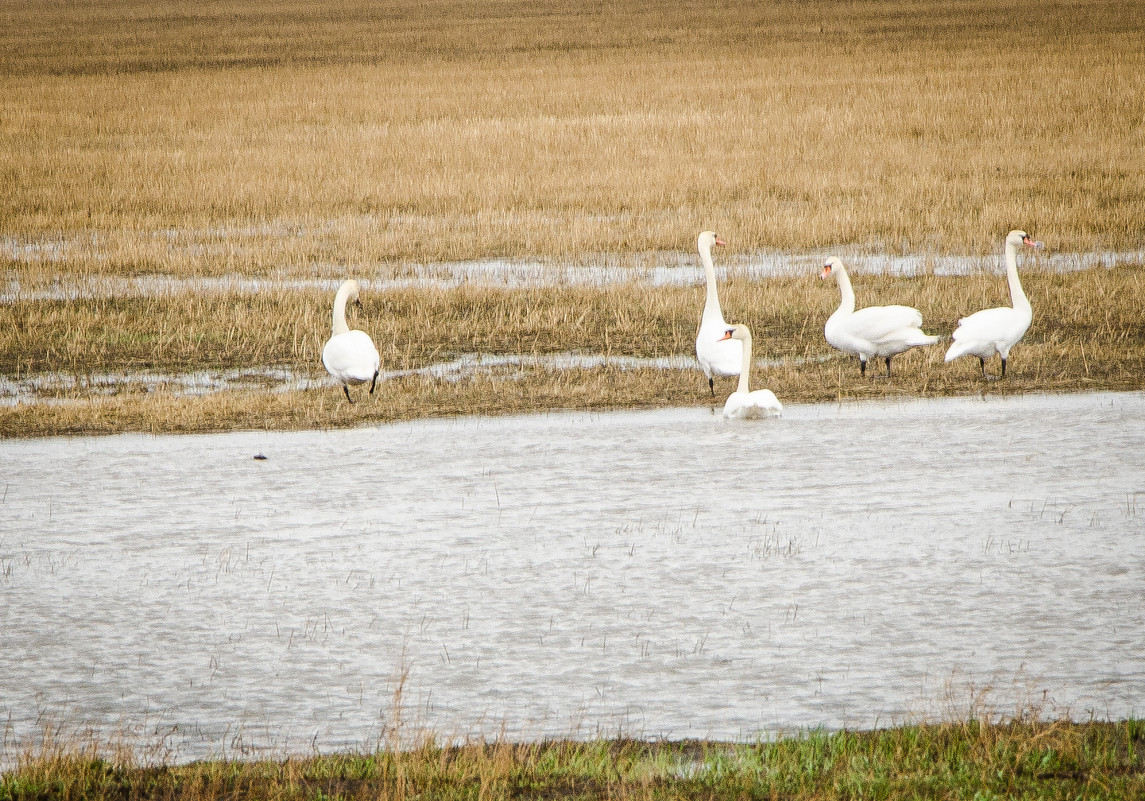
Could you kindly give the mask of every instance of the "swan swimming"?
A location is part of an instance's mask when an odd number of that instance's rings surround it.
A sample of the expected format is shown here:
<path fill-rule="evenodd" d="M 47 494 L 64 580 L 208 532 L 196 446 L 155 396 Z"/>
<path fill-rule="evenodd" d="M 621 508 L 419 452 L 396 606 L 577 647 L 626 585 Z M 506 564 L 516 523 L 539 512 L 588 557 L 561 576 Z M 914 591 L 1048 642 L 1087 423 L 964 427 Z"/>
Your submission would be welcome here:
<path fill-rule="evenodd" d="M 1040 242 L 1035 242 L 1023 230 L 1012 230 L 1005 240 L 1006 268 L 1012 306 L 982 310 L 960 319 L 953 336 L 954 342 L 945 354 L 945 361 L 949 362 L 963 355 L 974 355 L 979 357 L 983 378 L 991 378 L 986 374 L 985 360 L 997 352 L 1001 359 L 1001 378 L 1005 377 L 1007 361 L 1010 349 L 1023 337 L 1032 321 L 1032 307 L 1022 288 L 1017 271 L 1017 251 L 1020 244 L 1039 249 L 1044 245 Z"/>
<path fill-rule="evenodd" d="M 921 329 L 922 315 L 917 309 L 900 305 L 868 307 L 856 311 L 854 294 L 849 277 L 840 259 L 832 257 L 827 260 L 820 274 L 822 280 L 834 274 L 841 293 L 841 304 L 825 323 L 824 332 L 827 342 L 837 349 L 859 355 L 861 375 L 865 375 L 867 360 L 871 357 L 884 357 L 889 378 L 891 357 L 911 348 L 933 344 L 939 341 L 939 336 L 925 334 Z"/>
<path fill-rule="evenodd" d="M 348 302 L 354 302 L 360 305 L 358 283 L 350 278 L 339 287 L 335 299 L 332 318 L 332 337 L 325 343 L 322 353 L 322 361 L 328 372 L 341 383 L 347 399 L 353 404 L 348 388 L 350 384 L 370 383 L 369 394 L 374 392 L 380 368 L 380 356 L 370 336 L 363 331 L 349 329 L 346 321 L 345 310 Z"/>
<path fill-rule="evenodd" d="M 723 317 L 717 292 L 716 279 L 711 253 L 712 245 L 724 246 L 725 242 L 713 231 L 704 231 L 698 235 L 697 246 L 706 277 L 706 298 L 696 342 L 696 356 L 701 368 L 708 379 L 711 393 L 714 398 L 714 376 L 733 377 L 740 374 L 743 346 L 740 341 L 722 337 L 729 326 Z"/>
<path fill-rule="evenodd" d="M 748 326 L 738 324 L 728 328 L 720 341 L 737 341 L 742 343 L 742 361 L 737 390 L 730 395 L 725 403 L 723 414 L 725 418 L 754 419 L 782 416 L 783 406 L 773 392 L 768 389 L 749 391 L 752 354 L 752 335 Z"/>

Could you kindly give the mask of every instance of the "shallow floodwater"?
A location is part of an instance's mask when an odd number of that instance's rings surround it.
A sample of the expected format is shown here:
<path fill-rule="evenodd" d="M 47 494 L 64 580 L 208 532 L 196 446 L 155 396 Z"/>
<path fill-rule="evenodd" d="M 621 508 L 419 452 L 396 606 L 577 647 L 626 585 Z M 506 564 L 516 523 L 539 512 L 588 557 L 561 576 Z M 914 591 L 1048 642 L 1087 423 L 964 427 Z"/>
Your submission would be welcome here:
<path fill-rule="evenodd" d="M 557 286 L 605 286 L 628 283 L 656 286 L 703 286 L 704 272 L 694 251 L 644 254 L 637 266 L 613 256 L 586 257 L 585 264 L 531 260 L 488 260 L 419 264 L 379 265 L 375 274 L 368 270 L 357 278 L 365 291 L 372 293 L 407 287 L 448 289 L 466 285 L 521 289 Z M 334 293 L 341 279 L 307 279 L 287 274 L 265 278 L 234 274 L 218 277 L 183 277 L 163 274 L 123 275 L 52 275 L 33 280 L 9 271 L 6 282 L 0 280 L 0 303 L 40 300 L 73 300 L 109 297 L 161 297 L 191 293 L 222 292 L 253 293 L 271 290 L 322 290 Z M 904 256 L 866 253 L 847 247 L 834 254 L 843 257 L 851 274 L 920 275 L 967 275 L 982 272 L 1005 273 L 1001 254 L 970 256 L 928 254 Z M 723 256 L 716 267 L 717 276 L 756 280 L 782 276 L 817 276 L 826 254 L 765 251 Z M 1022 268 L 1058 272 L 1145 265 L 1145 251 L 1050 252 L 1025 258 Z M 71 242 L 42 242 L 0 238 L 0 254 L 16 262 L 49 263 L 71 256 Z"/>
<path fill-rule="evenodd" d="M 27 404 L 57 405 L 82 403 L 94 396 L 161 391 L 177 396 L 199 395 L 238 389 L 261 389 L 274 393 L 301 391 L 319 387 L 339 389 L 341 385 L 326 373 L 314 379 L 284 367 L 252 367 L 238 369 L 162 374 L 150 372 L 132 372 L 79 376 L 68 372 L 37 373 L 16 378 L 0 377 L 0 407 Z M 649 369 L 698 371 L 698 362 L 691 356 L 674 356 L 650 358 L 567 352 L 552 354 L 507 354 L 467 353 L 447 361 L 407 370 L 383 370 L 380 379 L 384 388 L 385 381 L 410 375 L 419 375 L 453 383 L 479 374 L 493 380 L 511 380 L 534 371 L 590 370 L 605 367 L 623 370 Z M 805 363 L 805 357 L 791 357 L 784 360 L 755 359 L 753 364 L 759 368 Z M 819 356 L 814 361 L 822 361 L 831 357 Z"/>
<path fill-rule="evenodd" d="M 347 431 L 0 441 L 0 717 L 6 760 L 52 725 L 69 736 L 128 742 L 149 758 L 166 760 L 371 748 L 397 728 L 409 739 L 426 730 L 450 738 L 635 737 L 749 739 L 814 726 L 864 728 L 977 714 L 1004 716 L 1026 712 L 1117 719 L 1145 710 L 1145 393 L 1129 393 L 789 406 L 782 420 L 728 423 L 706 408 L 423 421 Z"/>

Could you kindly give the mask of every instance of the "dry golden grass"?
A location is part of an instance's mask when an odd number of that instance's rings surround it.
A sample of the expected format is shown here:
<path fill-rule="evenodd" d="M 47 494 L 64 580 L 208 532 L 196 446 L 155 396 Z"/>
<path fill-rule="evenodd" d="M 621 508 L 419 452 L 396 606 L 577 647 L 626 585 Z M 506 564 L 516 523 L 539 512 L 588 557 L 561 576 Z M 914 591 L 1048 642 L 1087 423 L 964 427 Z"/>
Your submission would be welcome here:
<path fill-rule="evenodd" d="M 0 133 L 5 191 L 0 197 L 0 232 L 19 243 L 55 238 L 68 243 L 63 262 L 42 265 L 45 271 L 363 274 L 386 262 L 448 260 L 495 256 L 585 259 L 595 254 L 688 249 L 697 230 L 715 227 L 741 248 L 820 249 L 844 243 L 894 251 L 992 252 L 1007 229 L 1025 225 L 1055 249 L 1141 248 L 1145 214 L 1145 134 L 1139 107 L 1145 92 L 1145 16 L 1136 2 L 869 2 L 614 4 L 588 9 L 582 3 L 453 2 L 215 3 L 163 6 L 126 0 L 96 5 L 13 1 L 0 40 Z"/>
<path fill-rule="evenodd" d="M 496 257 L 541 259 L 544 264 L 647 263 L 664 251 L 691 252 L 697 231 L 715 227 L 740 251 L 996 253 L 1007 229 L 1025 226 L 1055 250 L 1140 250 L 1145 244 L 1144 16 L 1139 4 L 1103 0 L 1044 3 L 862 1 L 618 3 L 593 8 L 567 0 L 552 3 L 336 0 L 328 4 L 215 2 L 161 5 L 125 0 L 71 5 L 12 0 L 0 29 L 0 266 L 24 287 L 93 276 L 271 276 L 277 278 L 388 278 L 413 263 Z M 0 304 L 0 376 L 62 371 L 76 375 L 277 365 L 317 378 L 329 315 L 329 293 L 268 289 L 56 302 L 22 301 Z M 133 393 L 93 401 L 82 389 L 69 392 L 82 403 L 0 410 L 0 434 L 338 425 L 430 414 L 706 402 L 698 373 L 610 368 L 559 373 L 536 368 L 508 381 L 481 376 L 455 384 L 414 377 L 386 383 L 382 395 L 349 410 L 335 392 L 229 393 L 200 399 Z M 643 356 L 692 354 L 700 290 L 630 286 L 612 288 L 405 290 L 368 296 L 361 317 L 390 369 L 416 368 L 463 353 L 595 353 Z M 721 289 L 728 318 L 753 325 L 759 357 L 785 360 L 755 376 L 787 401 L 968 391 L 975 386 L 973 360 L 943 366 L 939 346 L 898 358 L 893 382 L 859 382 L 854 365 L 829 351 L 820 330 L 838 296 L 812 279 L 733 280 Z M 1027 277 L 1037 317 L 1013 356 L 1011 379 L 989 391 L 1141 387 L 1141 295 L 1131 270 Z M 859 304 L 906 303 L 922 308 L 928 329 L 948 335 L 959 315 L 1005 301 L 1004 281 L 988 276 L 858 279 Z"/>

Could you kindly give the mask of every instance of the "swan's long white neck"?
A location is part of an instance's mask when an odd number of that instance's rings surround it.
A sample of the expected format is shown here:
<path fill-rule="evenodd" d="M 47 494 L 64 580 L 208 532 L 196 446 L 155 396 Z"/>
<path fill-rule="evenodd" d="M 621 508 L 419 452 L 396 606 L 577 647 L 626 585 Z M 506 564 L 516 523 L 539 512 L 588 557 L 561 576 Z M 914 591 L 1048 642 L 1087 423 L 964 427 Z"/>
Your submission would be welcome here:
<path fill-rule="evenodd" d="M 750 391 L 750 386 L 749 375 L 752 361 L 753 341 L 750 331 L 744 334 L 741 338 L 743 343 L 741 368 L 737 388 L 737 392 L 746 393 Z"/>
<path fill-rule="evenodd" d="M 853 313 L 855 309 L 855 297 L 849 275 L 841 264 L 833 269 L 841 294 L 841 303 L 836 313 L 842 312 L 849 315 Z"/>
<path fill-rule="evenodd" d="M 706 281 L 706 296 L 702 319 L 708 319 L 713 316 L 717 319 L 722 320 L 722 313 L 718 299 L 716 278 L 711 253 L 711 245 L 707 243 L 702 243 L 699 249 L 701 260 L 705 271 Z"/>
<path fill-rule="evenodd" d="M 1017 245 L 1008 242 L 1006 248 L 1006 265 L 1009 288 L 1013 307 L 1017 310 L 1031 312 L 1031 305 L 1021 285 L 1017 269 Z"/>
<path fill-rule="evenodd" d="M 350 284 L 346 283 L 341 286 L 336 295 L 333 309 L 332 320 L 332 326 L 333 334 L 337 335 L 349 332 L 349 328 L 346 321 L 345 309 L 353 288 Z"/>

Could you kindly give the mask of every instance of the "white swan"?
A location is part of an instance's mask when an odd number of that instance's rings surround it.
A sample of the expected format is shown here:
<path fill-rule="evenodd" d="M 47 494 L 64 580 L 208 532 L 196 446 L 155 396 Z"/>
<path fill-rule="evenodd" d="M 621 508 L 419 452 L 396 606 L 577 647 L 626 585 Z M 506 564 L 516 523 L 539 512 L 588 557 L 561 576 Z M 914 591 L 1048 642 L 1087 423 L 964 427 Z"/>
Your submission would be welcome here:
<path fill-rule="evenodd" d="M 723 317 L 718 298 L 715 273 L 711 255 L 712 245 L 724 246 L 725 242 L 715 232 L 705 231 L 698 235 L 697 246 L 706 275 L 706 298 L 696 342 L 696 356 L 701 368 L 708 379 L 711 392 L 714 397 L 714 376 L 733 377 L 740 374 L 743 348 L 741 341 L 725 339 L 723 335 L 729 326 Z"/>
<path fill-rule="evenodd" d="M 345 311 L 348 301 L 360 304 L 358 283 L 352 279 L 344 282 L 337 291 L 333 308 L 332 325 L 333 334 L 324 346 L 321 359 L 328 372 L 341 383 L 347 399 L 353 404 L 348 385 L 370 382 L 369 393 L 373 393 L 379 373 L 380 356 L 370 336 L 361 330 L 350 330 L 346 322 Z"/>
<path fill-rule="evenodd" d="M 1041 249 L 1042 243 L 1033 241 L 1023 230 L 1013 230 L 1008 235 L 1005 242 L 1006 271 L 1012 303 L 1012 307 L 1000 307 L 983 310 L 960 319 L 953 336 L 954 342 L 945 354 L 945 361 L 949 362 L 963 355 L 974 355 L 979 358 L 984 378 L 988 378 L 985 368 L 985 360 L 997 352 L 1001 358 L 1001 377 L 1004 378 L 1009 351 L 1023 337 L 1032 321 L 1032 308 L 1022 288 L 1017 271 L 1017 252 L 1019 244 Z"/>
<path fill-rule="evenodd" d="M 884 357 L 889 378 L 891 357 L 913 347 L 929 345 L 939 341 L 939 336 L 925 334 L 921 329 L 922 317 L 918 309 L 899 305 L 868 307 L 856 311 L 854 294 L 849 277 L 839 258 L 830 257 L 819 275 L 822 280 L 834 275 L 841 292 L 841 304 L 825 323 L 824 334 L 829 344 L 836 348 L 859 356 L 861 376 L 865 374 L 867 360 L 871 357 Z"/>
<path fill-rule="evenodd" d="M 752 357 L 752 334 L 746 325 L 738 324 L 728 328 L 720 341 L 737 341 L 742 343 L 742 359 L 737 390 L 730 395 L 725 403 L 723 414 L 725 418 L 752 419 L 782 416 L 783 407 L 773 392 L 768 389 L 749 391 L 750 383 L 749 379 Z"/>

